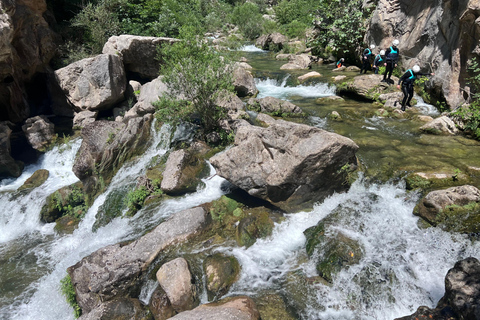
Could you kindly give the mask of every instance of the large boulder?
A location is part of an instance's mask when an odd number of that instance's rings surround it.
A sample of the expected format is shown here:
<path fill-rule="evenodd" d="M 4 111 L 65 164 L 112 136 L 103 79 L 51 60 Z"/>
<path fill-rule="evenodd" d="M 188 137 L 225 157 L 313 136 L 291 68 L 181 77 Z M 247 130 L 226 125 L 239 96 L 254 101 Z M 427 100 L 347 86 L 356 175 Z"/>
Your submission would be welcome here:
<path fill-rule="evenodd" d="M 307 69 L 311 68 L 311 56 L 310 56 L 306 54 L 301 54 L 299 55 L 289 55 L 288 59 L 290 59 L 288 63 L 280 67 L 281 70 L 288 70 Z"/>
<path fill-rule="evenodd" d="M 349 169 L 356 167 L 356 160 L 355 153 L 359 147 L 351 140 L 339 135 L 306 125 L 278 120 L 267 128 L 248 126 L 239 127 L 236 134 L 234 146 L 226 151 L 216 155 L 209 160 L 216 169 L 218 174 L 253 196 L 267 200 L 280 207 L 287 208 L 307 204 L 312 201 L 319 201 L 335 192 L 339 192 L 349 189 L 346 180 Z"/>
<path fill-rule="evenodd" d="M 158 58 L 158 48 L 164 44 L 171 44 L 179 40 L 178 39 L 162 37 L 150 37 L 129 35 L 111 36 L 103 47 L 102 54 L 118 55 L 120 56 L 127 72 L 132 72 L 139 75 L 140 77 L 148 79 L 153 79 L 158 76 L 160 68 L 160 62 Z"/>
<path fill-rule="evenodd" d="M 387 83 L 380 81 L 383 79 L 383 75 L 374 74 L 365 75 L 357 76 L 352 80 L 344 83 L 337 88 L 337 94 L 342 96 L 352 96 L 356 98 L 363 99 L 371 101 L 375 101 L 375 94 L 381 94 L 388 90 L 389 86 Z M 399 79 L 393 76 L 392 75 L 392 80 L 396 83 Z"/>
<path fill-rule="evenodd" d="M 234 69 L 233 76 L 235 90 L 238 96 L 241 97 L 250 96 L 254 96 L 258 93 L 253 76 L 250 72 L 242 67 L 238 67 Z"/>
<path fill-rule="evenodd" d="M 229 120 L 245 119 L 249 117 L 245 110 L 245 105 L 239 97 L 233 93 L 227 92 L 223 92 L 225 93 L 220 94 L 215 103 L 218 106 L 223 108 L 227 110 L 227 116 Z"/>
<path fill-rule="evenodd" d="M 251 298 L 244 296 L 237 297 L 232 297 L 223 299 L 217 302 L 202 305 L 190 311 L 185 311 L 169 319 L 176 320 L 217 320 L 221 319 L 236 320 L 260 320 L 260 316 L 255 303 Z"/>
<path fill-rule="evenodd" d="M 271 34 L 263 35 L 258 38 L 255 43 L 256 46 L 259 47 L 264 50 L 270 50 L 277 51 L 281 50 L 288 41 L 287 37 L 279 33 L 273 33 Z"/>
<path fill-rule="evenodd" d="M 193 309 L 198 303 L 197 295 L 193 281 L 192 275 L 189 269 L 188 262 L 183 258 L 177 258 L 162 265 L 156 274 L 157 280 L 162 288 L 166 293 L 169 300 L 173 308 L 178 312 L 180 312 Z"/>
<path fill-rule="evenodd" d="M 473 232 L 480 232 L 480 190 L 473 186 L 469 185 L 465 185 L 457 187 L 453 187 L 443 190 L 432 191 L 425 196 L 414 209 L 414 214 L 421 217 L 432 225 L 439 226 L 448 231 L 464 232 L 468 233 Z"/>
<path fill-rule="evenodd" d="M 111 109 L 114 104 L 123 100 L 126 87 L 126 77 L 121 58 L 119 56 L 111 54 L 102 54 L 95 57 L 83 59 L 73 63 L 65 67 L 55 71 L 55 75 L 60 86 L 70 102 L 74 107 L 77 112 L 84 110 L 94 111 Z"/>
<path fill-rule="evenodd" d="M 446 116 L 442 116 L 438 118 L 437 118 L 432 121 L 427 123 L 421 127 L 420 126 L 420 131 L 427 133 L 433 134 L 437 134 L 452 135 L 458 134 L 459 131 L 456 126 L 453 120 Z"/>
<path fill-rule="evenodd" d="M 161 189 L 168 194 L 176 195 L 194 191 L 201 182 L 200 177 L 200 173 L 205 170 L 206 164 L 204 160 L 198 158 L 195 154 L 184 149 L 180 149 L 172 152 L 168 157 L 163 174 L 163 178 L 161 184 Z"/>
<path fill-rule="evenodd" d="M 206 286 L 209 300 L 215 299 L 216 300 L 227 293 L 229 289 L 238 278 L 240 270 L 240 265 L 234 256 L 227 256 L 217 253 L 209 256 L 203 261 L 203 267 L 206 278 Z"/>
<path fill-rule="evenodd" d="M 129 296 L 134 297 L 138 296 L 141 284 L 140 280 L 142 275 L 163 250 L 173 243 L 184 242 L 202 230 L 207 222 L 205 209 L 198 207 L 175 213 L 166 221 L 144 236 L 126 245 L 120 243 L 101 248 L 67 269 L 75 288 L 77 301 L 83 312 L 88 313 L 103 302 L 122 296 Z"/>
<path fill-rule="evenodd" d="M 423 306 L 419 307 L 417 311 L 411 315 L 395 319 L 396 320 L 440 319 L 454 319 L 475 320 L 480 319 L 480 261 L 472 256 L 468 258 L 458 261 L 453 268 L 449 270 L 445 278 L 445 294 L 434 309 Z"/>
<path fill-rule="evenodd" d="M 259 112 L 268 113 L 280 114 L 284 113 L 289 114 L 299 114 L 303 113 L 302 109 L 294 104 L 288 101 L 283 100 L 269 96 L 263 98 L 257 99 L 248 99 L 247 104 L 250 108 Z"/>
<path fill-rule="evenodd" d="M 27 119 L 25 123 L 22 127 L 22 129 L 26 136 L 28 141 L 33 148 L 40 151 L 45 151 L 46 148 L 55 137 L 54 124 L 48 120 L 45 116 L 37 116 L 32 118 Z"/>
<path fill-rule="evenodd" d="M 98 306 L 90 312 L 79 317 L 78 320 L 96 320 L 100 319 L 105 320 L 124 319 L 135 320 L 153 320 L 150 311 L 140 300 L 132 298 L 119 298 L 114 300 L 103 303 Z"/>
<path fill-rule="evenodd" d="M 14 124 L 7 122 L 0 122 L 0 178 L 7 177 L 19 177 L 21 174 L 23 169 L 23 165 L 12 158 L 11 153 L 11 146 L 10 137 L 12 132 L 11 127 Z"/>
<path fill-rule="evenodd" d="M 449 105 L 453 107 L 460 106 L 468 95 L 470 74 L 466 67 L 472 60 L 480 55 L 480 3 L 476 0 L 448 0 L 440 2 L 433 0 L 417 1 L 399 0 L 394 2 L 379 2 L 372 16 L 369 28 L 365 37 L 367 43 L 374 43 L 381 48 L 388 48 L 391 44 L 393 39 L 399 39 L 399 44 L 401 63 L 406 67 L 411 67 L 414 63 L 424 67 L 422 72 L 435 72 L 436 76 L 432 78 L 434 87 L 436 92 L 444 95 Z M 462 91 L 463 87 L 467 91 Z"/>
<path fill-rule="evenodd" d="M 153 116 L 149 114 L 142 117 L 131 118 L 127 123 L 100 120 L 89 124 L 84 127 L 81 132 L 82 138 L 82 143 L 77 155 L 72 169 L 76 176 L 83 182 L 85 191 L 90 195 L 100 192 L 109 182 L 116 170 L 127 160 L 131 157 L 140 153 L 146 148 L 148 140 L 150 136 L 151 123 Z"/>
<path fill-rule="evenodd" d="M 30 116 L 30 109 L 26 90 L 26 85 L 34 76 L 37 72 L 47 70 L 49 62 L 56 52 L 59 36 L 50 28 L 46 18 L 48 16 L 46 0 L 20 0 L 16 1 L 0 1 L 0 114 L 0 120 L 8 120 L 18 124 Z"/>

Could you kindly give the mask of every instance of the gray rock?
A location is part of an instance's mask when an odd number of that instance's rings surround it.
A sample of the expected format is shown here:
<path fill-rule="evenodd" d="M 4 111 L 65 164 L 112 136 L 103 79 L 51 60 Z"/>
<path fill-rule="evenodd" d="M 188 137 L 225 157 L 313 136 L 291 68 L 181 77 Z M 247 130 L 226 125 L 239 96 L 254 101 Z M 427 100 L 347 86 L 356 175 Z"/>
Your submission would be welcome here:
<path fill-rule="evenodd" d="M 105 320 L 121 319 L 140 320 L 144 320 L 149 319 L 150 312 L 148 308 L 141 303 L 140 300 L 131 298 L 119 298 L 114 300 L 103 303 L 99 305 L 94 309 L 90 312 L 82 315 L 78 320 L 96 320 L 100 319 Z"/>
<path fill-rule="evenodd" d="M 165 291 L 172 306 L 177 312 L 180 312 L 193 309 L 197 301 L 195 288 L 192 284 L 192 276 L 189 270 L 188 264 L 186 260 L 182 258 L 177 258 L 162 265 L 156 274 L 156 277 L 163 290 Z"/>
<path fill-rule="evenodd" d="M 82 128 L 86 126 L 88 124 L 95 122 L 98 112 L 86 110 L 85 110 L 75 114 L 73 121 L 73 127 L 76 128 Z"/>
<path fill-rule="evenodd" d="M 250 99 L 247 103 L 255 109 L 259 108 L 259 111 L 265 113 L 282 113 L 299 114 L 303 112 L 301 108 L 290 102 L 273 97 L 269 96 L 259 99 Z"/>
<path fill-rule="evenodd" d="M 159 285 L 153 293 L 149 304 L 149 308 L 153 315 L 155 320 L 165 320 L 170 318 L 177 314 L 177 313 L 173 308 L 169 300 L 167 295 L 163 289 Z"/>
<path fill-rule="evenodd" d="M 274 124 L 276 120 L 272 117 L 268 115 L 263 113 L 259 113 L 256 118 L 257 121 L 262 122 L 269 126 L 270 125 Z"/>
<path fill-rule="evenodd" d="M 305 54 L 301 54 L 299 55 L 289 55 L 289 62 L 281 67 L 280 69 L 283 70 L 307 69 L 311 68 L 311 59 L 309 55 Z"/>
<path fill-rule="evenodd" d="M 124 295 L 137 294 L 140 284 L 139 279 L 143 273 L 162 251 L 173 243 L 184 242 L 205 227 L 206 221 L 206 213 L 203 208 L 198 207 L 175 213 L 166 221 L 144 236 L 126 245 L 122 244 L 115 244 L 97 250 L 67 270 L 75 287 L 78 303 L 84 313 L 88 313 L 102 303 Z"/>
<path fill-rule="evenodd" d="M 312 201 L 320 201 L 330 194 L 348 189 L 345 179 L 347 173 L 343 168 L 356 166 L 356 160 L 355 153 L 359 147 L 352 141 L 342 136 L 309 126 L 278 120 L 267 128 L 251 126 L 240 127 L 237 131 L 234 146 L 226 151 L 211 158 L 210 162 L 217 169 L 217 174 L 225 178 L 251 195 L 267 200 L 276 205 L 285 208 L 294 207 L 302 204 L 306 205 Z"/>
<path fill-rule="evenodd" d="M 456 135 L 459 131 L 456 126 L 452 119 L 451 119 L 447 116 L 442 116 L 438 118 L 437 118 L 430 122 L 420 127 L 420 131 L 427 133 L 436 134 Z"/>
<path fill-rule="evenodd" d="M 158 59 L 158 47 L 164 44 L 171 44 L 180 40 L 177 39 L 162 37 L 149 37 L 129 35 L 111 36 L 103 48 L 102 54 L 119 55 L 123 62 L 126 71 L 137 73 L 139 75 L 144 78 L 151 79 L 158 77 L 160 66 L 160 62 Z"/>
<path fill-rule="evenodd" d="M 32 118 L 27 119 L 25 123 L 22 127 L 22 129 L 26 136 L 30 145 L 35 149 L 40 151 L 44 151 L 47 145 L 54 139 L 55 135 L 54 128 L 54 124 L 49 121 L 45 116 L 37 116 Z"/>
<path fill-rule="evenodd" d="M 317 78 L 322 76 L 321 74 L 315 71 L 313 71 L 298 77 L 298 80 L 301 81 L 306 81 L 308 79 Z"/>
<path fill-rule="evenodd" d="M 60 86 L 70 102 L 74 107 L 77 112 L 84 110 L 88 110 L 93 111 L 109 109 L 116 103 L 123 100 L 126 87 L 126 77 L 121 58 L 116 55 L 102 54 L 95 57 L 81 60 L 55 71 L 55 75 Z"/>
<path fill-rule="evenodd" d="M 261 48 L 264 50 L 281 50 L 286 43 L 288 42 L 288 38 L 285 36 L 279 33 L 271 33 L 273 34 L 263 35 L 258 38 L 255 43 L 256 46 Z"/>
<path fill-rule="evenodd" d="M 240 297 L 227 298 L 214 303 L 206 304 L 200 306 L 190 311 L 183 312 L 171 318 L 173 320 L 218 320 L 222 319 L 227 320 L 260 320 L 260 315 L 254 302 L 251 298 L 244 296 L 238 296 Z"/>
<path fill-rule="evenodd" d="M 369 74 L 365 75 L 356 76 L 352 81 L 348 81 L 346 86 L 343 86 L 337 90 L 337 95 L 347 95 L 354 96 L 358 97 L 362 99 L 367 99 L 373 101 L 375 94 L 380 94 L 387 90 L 389 86 L 387 83 L 381 82 L 383 75 Z M 398 78 L 392 76 L 392 80 L 397 83 Z"/>
<path fill-rule="evenodd" d="M 155 108 L 151 103 L 158 101 L 160 96 L 164 95 L 168 90 L 167 86 L 162 80 L 163 76 L 161 76 L 145 84 L 141 87 L 140 92 L 137 103 L 129 110 L 125 113 L 124 122 L 133 117 L 142 116 L 146 114 L 152 114 L 155 112 Z"/>
<path fill-rule="evenodd" d="M 177 195 L 188 192 L 195 191 L 197 187 L 201 182 L 199 174 L 204 167 L 204 162 L 199 159 L 190 152 L 183 149 L 172 151 L 168 157 L 163 174 L 163 178 L 161 184 L 161 188 L 165 193 Z"/>
<path fill-rule="evenodd" d="M 236 120 L 240 119 L 249 118 L 245 110 L 245 105 L 241 99 L 236 95 L 232 93 L 221 93 L 215 103 L 216 105 L 226 109 L 227 111 L 227 115 L 229 120 Z"/>
<path fill-rule="evenodd" d="M 238 96 L 241 97 L 250 96 L 254 96 L 258 93 L 258 89 L 256 87 L 254 79 L 251 73 L 247 70 L 241 67 L 237 67 L 234 71 L 233 75 L 235 91 L 236 91 Z"/>

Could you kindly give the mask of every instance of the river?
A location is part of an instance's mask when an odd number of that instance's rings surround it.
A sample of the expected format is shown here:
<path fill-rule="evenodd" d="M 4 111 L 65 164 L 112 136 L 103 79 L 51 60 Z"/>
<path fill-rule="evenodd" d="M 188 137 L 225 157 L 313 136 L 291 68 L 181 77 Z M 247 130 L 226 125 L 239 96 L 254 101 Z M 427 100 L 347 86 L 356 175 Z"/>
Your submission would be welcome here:
<path fill-rule="evenodd" d="M 480 243 L 460 234 L 450 234 L 435 228 L 420 229 L 412 212 L 420 194 L 406 190 L 404 181 L 374 182 L 359 178 L 347 193 L 334 195 L 305 212 L 286 214 L 283 221 L 276 223 L 272 236 L 259 240 L 248 249 L 232 246 L 221 246 L 207 249 L 235 255 L 242 267 L 239 281 L 231 288 L 229 295 L 248 294 L 254 298 L 266 291 L 279 293 L 294 310 L 295 316 L 301 319 L 391 319 L 413 313 L 420 305 L 434 307 L 444 293 L 444 276 L 457 260 L 472 256 L 479 258 Z M 0 213 L 0 319 L 73 319 L 73 312 L 60 292 L 60 281 L 66 274 L 66 269 L 94 251 L 107 245 L 136 238 L 175 212 L 217 199 L 226 192 L 222 185 L 225 181 L 219 176 L 204 180 L 205 186 L 197 192 L 165 201 L 155 209 L 141 210 L 132 218 L 118 218 L 92 232 L 96 214 L 112 192 L 135 182 L 136 177 L 144 173 L 151 159 L 166 152 L 168 128 L 164 127 L 154 135 L 150 148 L 142 157 L 126 164 L 117 173 L 108 189 L 97 198 L 76 231 L 70 235 L 58 235 L 53 225 L 39 222 L 39 212 L 47 196 L 59 188 L 78 181 L 71 170 L 75 155 L 81 143 L 80 138 L 48 152 L 36 163 L 26 168 L 21 178 L 2 181 L 0 187 L 0 204 L 3 209 Z M 325 76 L 319 82 L 299 85 L 293 80 L 302 72 L 284 72 L 278 70 L 283 62 L 275 61 L 269 53 L 247 46 L 243 53 L 254 68 L 260 96 L 274 96 L 294 102 L 310 114 L 308 122 L 312 125 L 350 137 L 360 146 L 358 157 L 364 163 L 367 177 L 389 166 L 406 171 L 464 169 L 469 166 L 480 166 L 480 143 L 460 137 L 424 136 L 417 131 L 419 124 L 404 119 L 382 118 L 374 115 L 371 104 L 347 100 L 339 104 L 320 104 L 315 99 L 335 94 L 335 86 L 324 79 L 330 76 L 330 67 L 320 66 L 313 67 Z M 316 283 L 299 284 L 292 280 L 297 273 L 309 278 L 316 275 L 315 267 L 306 256 L 304 231 L 332 213 L 341 214 L 338 222 L 329 226 L 331 231 L 340 231 L 361 243 L 365 252 L 360 263 L 340 272 L 331 285 Z M 46 183 L 29 194 L 13 197 L 15 191 L 36 169 L 49 169 L 50 176 Z M 426 103 L 419 103 L 416 113 L 436 116 L 436 110 Z M 330 121 L 327 116 L 333 109 L 342 114 L 343 122 Z M 143 291 L 141 298 L 146 303 L 153 289 L 152 284 Z"/>

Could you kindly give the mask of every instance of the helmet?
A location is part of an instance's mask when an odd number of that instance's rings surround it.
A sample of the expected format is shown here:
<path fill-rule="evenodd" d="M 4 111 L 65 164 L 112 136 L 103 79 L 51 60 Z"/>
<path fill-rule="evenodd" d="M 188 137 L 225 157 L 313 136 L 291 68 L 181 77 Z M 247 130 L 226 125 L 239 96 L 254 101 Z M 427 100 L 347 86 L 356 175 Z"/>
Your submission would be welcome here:
<path fill-rule="evenodd" d="M 393 45 L 396 46 L 399 44 L 399 40 L 395 39 L 393 42 Z"/>
<path fill-rule="evenodd" d="M 381 50 L 380 53 L 380 55 L 385 55 L 385 50 Z"/>
<path fill-rule="evenodd" d="M 420 71 L 420 67 L 418 65 L 414 65 L 412 69 L 414 73 L 415 72 L 416 73 Z"/>
<path fill-rule="evenodd" d="M 373 43 L 371 46 L 370 44 L 370 49 L 372 49 L 372 51 L 375 47 L 375 45 Z"/>

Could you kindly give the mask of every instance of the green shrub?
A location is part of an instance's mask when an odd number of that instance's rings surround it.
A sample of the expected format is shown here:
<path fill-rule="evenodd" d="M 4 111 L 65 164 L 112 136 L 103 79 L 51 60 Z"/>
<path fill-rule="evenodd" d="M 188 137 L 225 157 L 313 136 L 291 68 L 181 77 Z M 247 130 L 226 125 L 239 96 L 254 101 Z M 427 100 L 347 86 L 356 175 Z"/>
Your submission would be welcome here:
<path fill-rule="evenodd" d="M 316 7 L 316 1 L 302 0 L 282 0 L 278 5 L 274 7 L 275 17 L 278 22 L 283 25 L 287 25 L 294 21 L 301 22 L 305 24 L 311 23 L 311 15 L 313 14 Z"/>
<path fill-rule="evenodd" d="M 243 4 L 235 7 L 231 15 L 231 20 L 239 29 L 246 38 L 250 39 L 254 39 L 258 37 L 261 33 L 263 29 L 262 25 L 264 20 L 259 8 L 255 3 L 247 2 Z"/>
<path fill-rule="evenodd" d="M 67 274 L 60 282 L 61 286 L 61 291 L 62 293 L 65 297 L 70 306 L 74 309 L 74 314 L 75 318 L 79 318 L 80 317 L 82 313 L 81 309 L 76 300 L 76 296 L 75 289 L 72 283 L 70 275 Z"/>
<path fill-rule="evenodd" d="M 295 37 L 301 38 L 305 38 L 306 32 L 306 30 L 309 26 L 305 23 L 300 21 L 294 20 L 289 23 L 285 25 L 284 24 L 281 28 L 282 33 L 286 35 L 291 38 L 297 38 Z"/>
<path fill-rule="evenodd" d="M 126 216 L 132 216 L 139 210 L 143 207 L 145 201 L 149 196 L 154 195 L 159 195 L 164 194 L 160 188 L 160 181 L 155 180 L 151 181 L 148 178 L 145 182 L 145 185 L 138 186 L 138 187 L 128 192 L 125 198 L 125 203 L 128 209 Z"/>
<path fill-rule="evenodd" d="M 163 79 L 169 89 L 167 93 L 155 104 L 157 111 L 157 117 L 161 121 L 176 124 L 183 120 L 194 121 L 197 117 L 206 134 L 215 131 L 221 131 L 219 120 L 225 118 L 226 110 L 216 105 L 217 98 L 224 92 L 233 92 L 232 65 L 228 63 L 226 58 L 195 36 L 189 28 L 183 31 L 184 40 L 171 45 L 164 45 L 160 51 L 160 57 L 165 63 L 159 72 L 164 75 Z"/>

